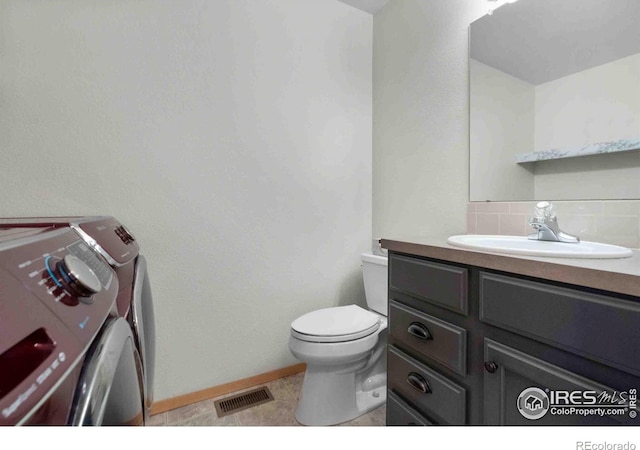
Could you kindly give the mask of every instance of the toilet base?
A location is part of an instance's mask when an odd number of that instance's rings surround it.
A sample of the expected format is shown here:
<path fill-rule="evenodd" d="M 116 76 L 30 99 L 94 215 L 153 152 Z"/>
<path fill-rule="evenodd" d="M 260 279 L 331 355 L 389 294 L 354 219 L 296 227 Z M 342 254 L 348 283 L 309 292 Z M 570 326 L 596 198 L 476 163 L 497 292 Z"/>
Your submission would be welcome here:
<path fill-rule="evenodd" d="M 331 371 L 324 367 L 314 367 L 308 365 L 300 398 L 295 415 L 297 421 L 301 424 L 311 426 L 337 425 L 352 420 L 377 408 L 386 402 L 386 373 L 380 373 L 369 377 L 363 382 L 358 382 L 358 377 L 362 375 L 357 372 L 337 373 Z M 367 390 L 356 389 L 358 385 Z"/>

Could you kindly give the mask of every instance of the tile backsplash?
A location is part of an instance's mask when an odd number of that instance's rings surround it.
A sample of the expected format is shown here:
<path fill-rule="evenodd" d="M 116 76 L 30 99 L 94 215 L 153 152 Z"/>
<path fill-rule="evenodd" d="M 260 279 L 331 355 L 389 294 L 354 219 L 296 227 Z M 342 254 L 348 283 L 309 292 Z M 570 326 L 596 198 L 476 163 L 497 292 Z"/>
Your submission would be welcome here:
<path fill-rule="evenodd" d="M 552 201 L 556 209 L 560 229 L 568 233 L 579 236 L 583 240 L 600 242 L 624 246 L 631 248 L 640 248 L 640 200 L 615 200 L 599 201 Z M 536 202 L 468 202 L 467 217 L 467 234 L 528 235 L 532 230 L 528 223 L 529 218 L 533 216 Z"/>

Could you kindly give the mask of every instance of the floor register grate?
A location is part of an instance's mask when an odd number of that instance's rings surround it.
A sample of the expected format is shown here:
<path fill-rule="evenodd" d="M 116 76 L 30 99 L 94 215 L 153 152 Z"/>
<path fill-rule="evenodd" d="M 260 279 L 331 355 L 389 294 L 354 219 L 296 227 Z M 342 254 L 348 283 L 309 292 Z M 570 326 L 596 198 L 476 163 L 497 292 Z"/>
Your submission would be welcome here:
<path fill-rule="evenodd" d="M 218 418 L 221 417 L 268 402 L 275 399 L 267 387 L 261 387 L 250 391 L 219 400 L 214 402 Z"/>

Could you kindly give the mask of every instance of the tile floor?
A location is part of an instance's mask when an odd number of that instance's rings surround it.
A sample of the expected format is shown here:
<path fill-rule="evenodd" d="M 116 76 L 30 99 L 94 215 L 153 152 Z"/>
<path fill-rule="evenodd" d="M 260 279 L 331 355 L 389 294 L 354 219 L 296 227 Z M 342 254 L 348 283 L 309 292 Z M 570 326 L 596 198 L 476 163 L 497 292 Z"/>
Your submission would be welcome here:
<path fill-rule="evenodd" d="M 304 373 L 294 375 L 273 381 L 265 384 L 272 393 L 275 400 L 219 418 L 218 418 L 215 410 L 214 401 L 220 398 L 231 396 L 243 391 L 236 392 L 220 397 L 200 402 L 152 416 L 148 422 L 148 426 L 297 426 L 301 425 L 295 420 L 295 411 L 299 394 L 303 381 Z M 385 426 L 385 409 L 384 405 L 375 410 L 342 425 L 347 426 Z M 256 389 L 257 386 L 245 390 Z"/>

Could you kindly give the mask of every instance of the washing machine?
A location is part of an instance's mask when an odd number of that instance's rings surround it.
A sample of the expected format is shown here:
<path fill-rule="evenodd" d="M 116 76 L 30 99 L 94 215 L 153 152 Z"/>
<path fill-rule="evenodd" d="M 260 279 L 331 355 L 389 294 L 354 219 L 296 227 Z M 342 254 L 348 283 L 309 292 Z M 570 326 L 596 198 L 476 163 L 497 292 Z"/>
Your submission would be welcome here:
<path fill-rule="evenodd" d="M 117 273 L 103 256 L 89 245 L 81 234 L 68 224 L 53 221 L 25 219 L 0 220 L 0 425 L 140 425 L 144 423 L 145 397 L 142 360 L 131 324 L 118 310 L 118 295 L 123 290 Z"/>

